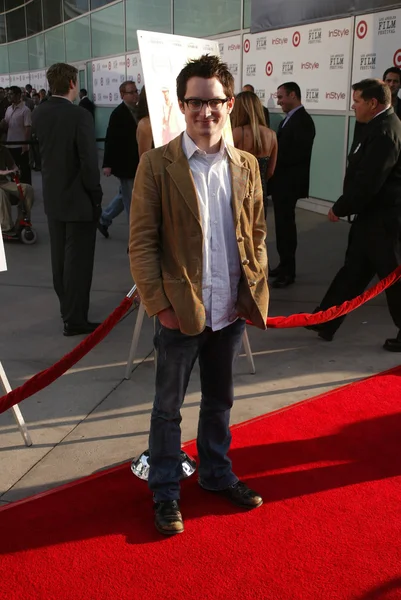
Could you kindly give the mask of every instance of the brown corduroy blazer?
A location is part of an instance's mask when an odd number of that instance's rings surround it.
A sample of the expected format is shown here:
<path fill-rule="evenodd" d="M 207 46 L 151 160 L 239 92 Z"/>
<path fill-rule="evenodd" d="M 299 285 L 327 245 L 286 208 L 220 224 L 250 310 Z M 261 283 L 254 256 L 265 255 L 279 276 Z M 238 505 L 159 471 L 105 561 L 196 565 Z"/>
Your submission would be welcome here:
<path fill-rule="evenodd" d="M 148 315 L 152 316 L 171 306 L 175 312 L 182 332 L 189 335 L 199 334 L 205 327 L 205 310 L 202 300 L 202 260 L 203 238 L 199 205 L 194 182 L 187 159 L 182 148 L 182 135 L 165 146 L 149 151 L 142 156 L 135 178 L 130 215 L 130 236 L 129 251 L 131 271 Z M 264 214 L 261 183 L 258 163 L 252 155 L 229 146 L 229 158 L 232 192 L 232 208 L 242 272 L 238 293 L 237 308 L 239 315 L 250 320 L 258 327 L 264 329 L 267 316 L 269 296 L 267 278 L 266 224 Z"/>

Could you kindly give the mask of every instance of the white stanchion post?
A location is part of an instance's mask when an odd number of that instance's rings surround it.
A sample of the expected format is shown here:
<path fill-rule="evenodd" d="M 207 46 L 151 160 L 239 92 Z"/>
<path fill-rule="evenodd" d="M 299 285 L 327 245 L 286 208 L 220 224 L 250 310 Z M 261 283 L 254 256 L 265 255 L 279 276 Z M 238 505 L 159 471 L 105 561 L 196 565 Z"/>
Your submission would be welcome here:
<path fill-rule="evenodd" d="M 243 344 L 246 355 L 250 369 L 250 374 L 255 374 L 256 372 L 255 366 L 248 336 L 247 329 L 245 329 L 243 336 Z"/>
<path fill-rule="evenodd" d="M 145 313 L 145 309 L 143 303 L 140 303 L 138 310 L 138 313 L 136 321 L 131 345 L 129 355 L 127 362 L 125 374 L 125 379 L 130 379 L 131 373 L 133 368 L 133 364 L 137 350 L 138 345 L 144 317 Z"/>
<path fill-rule="evenodd" d="M 32 441 L 21 412 L 17 404 L 16 406 L 10 407 L 20 432 L 25 442 L 26 446 L 32 446 Z M 4 390 L 6 394 L 12 391 L 12 389 L 9 382 L 2 364 L 0 361 L 0 381 Z"/>

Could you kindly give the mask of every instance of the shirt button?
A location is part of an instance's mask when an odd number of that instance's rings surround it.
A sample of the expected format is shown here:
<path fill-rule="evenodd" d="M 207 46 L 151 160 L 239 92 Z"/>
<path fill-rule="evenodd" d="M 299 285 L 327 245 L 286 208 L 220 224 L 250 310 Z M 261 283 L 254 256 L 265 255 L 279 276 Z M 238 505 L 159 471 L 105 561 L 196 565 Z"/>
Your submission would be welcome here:
<path fill-rule="evenodd" d="M 237 242 L 243 242 L 244 238 L 242 237 L 238 237 L 237 240 Z"/>
<path fill-rule="evenodd" d="M 242 265 L 248 265 L 250 261 L 248 259 L 244 259 L 243 261 L 242 259 Z"/>
<path fill-rule="evenodd" d="M 249 286 L 252 287 L 256 285 L 256 281 L 249 281 Z"/>

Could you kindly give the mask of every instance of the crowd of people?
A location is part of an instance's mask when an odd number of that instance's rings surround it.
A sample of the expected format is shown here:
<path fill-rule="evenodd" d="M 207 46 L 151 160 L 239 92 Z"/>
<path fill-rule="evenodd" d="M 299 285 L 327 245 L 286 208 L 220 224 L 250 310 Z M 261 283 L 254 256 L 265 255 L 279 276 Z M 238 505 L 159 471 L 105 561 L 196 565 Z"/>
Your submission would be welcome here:
<path fill-rule="evenodd" d="M 127 80 L 120 85 L 121 103 L 112 112 L 106 133 L 103 166 L 104 175 L 118 178 L 118 193 L 103 211 L 93 113 L 74 104 L 78 95 L 77 68 L 63 63 L 54 64 L 46 73 L 52 95 L 32 110 L 22 100 L 20 88 L 12 89 L 4 118 L 11 140 L 28 141 L 32 126 L 38 142 L 42 173 L 44 206 L 48 221 L 54 288 L 58 295 L 65 336 L 88 334 L 98 326 L 88 316 L 97 228 L 106 238 L 113 218 L 125 210 L 129 223 L 129 257 L 132 275 L 148 315 L 157 319 L 154 343 L 157 354 L 156 393 L 151 417 L 149 486 L 153 494 L 156 527 L 161 534 L 172 535 L 185 531 L 180 508 L 181 449 L 180 412 L 194 362 L 200 359 L 201 399 L 198 434 L 199 484 L 202 489 L 222 496 L 243 509 L 258 508 L 264 500 L 235 475 L 228 454 L 231 439 L 229 421 L 233 398 L 233 362 L 239 350 L 246 320 L 265 330 L 269 299 L 268 278 L 273 280 L 272 287 L 281 288 L 295 284 L 297 236 L 295 209 L 298 200 L 309 195 L 310 166 L 315 133 L 315 123 L 302 104 L 301 90 L 296 82 L 285 82 L 277 88 L 277 101 L 284 114 L 276 134 L 269 126 L 269 116 L 249 84 L 235 97 L 233 76 L 219 57 L 207 55 L 188 62 L 177 77 L 178 106 L 185 119 L 185 131 L 163 146 L 154 149 L 145 89 L 139 94 L 135 82 Z M 332 223 L 347 216 L 352 222 L 345 262 L 316 311 L 338 305 L 360 294 L 376 274 L 382 280 L 401 264 L 401 102 L 398 95 L 401 85 L 401 70 L 390 67 L 383 79 L 367 79 L 353 84 L 353 107 L 357 122 L 342 194 L 327 213 Z M 389 309 L 398 333 L 384 342 L 386 351 L 401 352 L 401 281 L 386 290 Z M 266 241 L 266 209 L 270 195 L 274 209 L 279 265 L 268 270 Z M 22 169 L 25 143 L 0 155 L 6 170 Z M 323 340 L 331 341 L 343 318 L 312 327 Z M 232 123 L 234 146 L 228 144 L 222 133 L 229 118 Z"/>

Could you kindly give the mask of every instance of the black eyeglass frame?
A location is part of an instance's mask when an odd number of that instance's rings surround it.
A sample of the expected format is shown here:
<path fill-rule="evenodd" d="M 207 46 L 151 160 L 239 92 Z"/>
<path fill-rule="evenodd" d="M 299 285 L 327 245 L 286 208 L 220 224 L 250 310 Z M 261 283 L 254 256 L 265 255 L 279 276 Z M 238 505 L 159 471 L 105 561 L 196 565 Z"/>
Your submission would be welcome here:
<path fill-rule="evenodd" d="M 190 98 L 184 98 L 183 101 L 188 107 L 191 112 L 200 112 L 205 104 L 206 104 L 211 112 L 218 112 L 222 109 L 224 104 L 231 100 L 230 98 L 213 98 L 206 100 L 200 98 L 192 97 Z M 201 106 L 197 109 L 191 108 L 189 104 L 192 101 L 201 102 Z M 223 104 L 218 108 L 213 109 L 210 105 L 210 102 L 214 102 L 213 101 L 217 102 L 217 101 Z"/>

